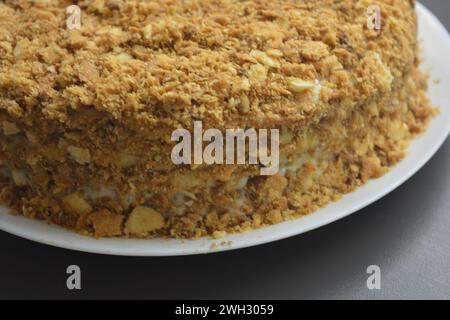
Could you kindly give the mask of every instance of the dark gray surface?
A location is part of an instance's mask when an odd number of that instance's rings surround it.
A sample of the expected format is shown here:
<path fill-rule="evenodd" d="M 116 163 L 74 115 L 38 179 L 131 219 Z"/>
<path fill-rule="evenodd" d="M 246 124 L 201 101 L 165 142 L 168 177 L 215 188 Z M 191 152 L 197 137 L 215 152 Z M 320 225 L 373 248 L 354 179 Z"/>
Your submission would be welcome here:
<path fill-rule="evenodd" d="M 450 298 L 450 141 L 448 141 L 435 157 L 416 175 L 404 185 L 378 202 L 346 219 L 312 232 L 290 239 L 250 249 L 204 256 L 165 258 L 129 258 L 102 256 L 68 251 L 37 244 L 0 232 L 0 298 L 168 298 L 299 299 L 385 298 L 389 299 L 424 298 Z M 80 265 L 82 272 L 82 291 L 75 292 L 66 290 L 66 267 L 72 264 Z M 450 28 L 450 1 L 445 0 L 422 1 Z M 382 289 L 378 291 L 369 291 L 366 286 L 366 268 L 370 265 L 379 265 L 382 272 Z"/>

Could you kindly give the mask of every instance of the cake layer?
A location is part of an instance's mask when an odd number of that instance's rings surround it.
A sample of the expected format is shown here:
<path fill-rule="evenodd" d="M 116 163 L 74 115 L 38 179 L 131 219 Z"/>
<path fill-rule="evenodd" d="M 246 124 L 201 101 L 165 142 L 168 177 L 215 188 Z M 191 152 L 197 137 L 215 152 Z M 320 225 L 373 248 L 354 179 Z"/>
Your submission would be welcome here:
<path fill-rule="evenodd" d="M 389 91 L 392 85 L 402 80 L 414 64 L 416 48 L 416 19 L 413 0 L 377 0 L 382 14 L 382 30 L 371 30 L 367 25 L 367 9 L 373 2 L 369 0 L 266 1 L 214 0 L 179 0 L 127 1 L 121 0 L 77 1 L 82 13 L 81 30 L 69 30 L 66 26 L 67 14 L 65 10 L 73 1 L 6 1 L 0 3 L 0 108 L 6 110 L 18 126 L 38 128 L 36 135 L 42 139 L 75 131 L 80 137 L 84 148 L 97 150 L 98 146 L 115 146 L 145 137 L 157 143 L 176 128 L 192 128 L 194 121 L 201 120 L 209 127 L 223 130 L 229 128 L 264 128 L 307 125 L 320 120 L 323 116 L 345 108 L 355 108 Z"/>

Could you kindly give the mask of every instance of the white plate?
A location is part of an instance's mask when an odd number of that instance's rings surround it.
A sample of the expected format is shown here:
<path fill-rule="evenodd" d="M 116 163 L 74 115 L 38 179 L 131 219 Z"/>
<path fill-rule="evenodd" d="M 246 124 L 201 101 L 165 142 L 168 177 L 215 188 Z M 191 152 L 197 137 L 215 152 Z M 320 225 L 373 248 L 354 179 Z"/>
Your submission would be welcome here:
<path fill-rule="evenodd" d="M 418 8 L 420 28 L 420 36 L 423 46 L 424 62 L 423 66 L 424 70 L 431 72 L 431 80 L 440 80 L 440 84 L 431 84 L 429 94 L 434 105 L 441 107 L 441 114 L 434 119 L 428 131 L 413 142 L 407 157 L 391 171 L 380 179 L 374 180 L 352 193 L 309 216 L 299 219 L 242 234 L 232 235 L 220 240 L 206 239 L 192 241 L 170 240 L 135 240 L 105 239 L 97 240 L 81 236 L 58 227 L 20 217 L 7 214 L 6 208 L 0 208 L 0 229 L 21 237 L 53 246 L 94 253 L 133 256 L 164 256 L 187 255 L 215 252 L 254 246 L 294 236 L 320 227 L 347 216 L 359 210 L 384 196 L 402 184 L 420 169 L 437 151 L 446 139 L 450 131 L 450 65 L 446 60 L 450 55 L 450 36 L 435 16 L 419 3 Z M 223 241 L 231 241 L 232 245 L 212 248 L 212 244 L 218 244 Z"/>

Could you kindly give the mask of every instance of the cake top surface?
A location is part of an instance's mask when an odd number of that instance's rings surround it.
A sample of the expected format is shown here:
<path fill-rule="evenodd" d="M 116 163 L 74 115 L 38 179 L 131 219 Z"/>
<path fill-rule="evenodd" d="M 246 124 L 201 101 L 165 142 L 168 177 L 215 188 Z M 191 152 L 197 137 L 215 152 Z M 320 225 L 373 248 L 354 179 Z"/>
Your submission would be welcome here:
<path fill-rule="evenodd" d="M 359 105 L 388 91 L 402 78 L 416 61 L 416 19 L 413 0 L 305 0 L 301 1 L 283 0 L 156 0 L 152 1 L 110 0 L 75 1 L 81 10 L 81 28 L 72 30 L 67 27 L 67 9 L 74 1 L 42 0 L 6 0 L 0 3 L 0 107 L 19 120 L 32 116 L 65 124 L 94 110 L 114 121 L 150 128 L 191 126 L 193 120 L 204 120 L 205 126 L 218 128 L 253 127 L 290 125 L 311 119 L 318 119 L 332 110 Z M 381 10 L 381 31 L 368 28 L 368 8 L 375 3 Z"/>

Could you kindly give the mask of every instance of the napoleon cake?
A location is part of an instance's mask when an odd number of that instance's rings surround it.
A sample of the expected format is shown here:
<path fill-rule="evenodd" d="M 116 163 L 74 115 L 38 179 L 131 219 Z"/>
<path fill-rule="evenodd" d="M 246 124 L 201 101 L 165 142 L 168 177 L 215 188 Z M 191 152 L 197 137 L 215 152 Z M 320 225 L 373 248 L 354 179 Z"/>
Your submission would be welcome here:
<path fill-rule="evenodd" d="M 417 20 L 414 0 L 377 0 L 382 28 L 370 28 L 367 9 L 374 3 L 370 0 L 152 0 L 33 1 L 7 0 L 0 3 L 0 125 L 1 199 L 11 212 L 65 227 L 79 233 L 96 237 L 179 238 L 221 237 L 229 233 L 243 232 L 307 215 L 354 190 L 371 179 L 380 177 L 403 158 L 411 140 L 424 130 L 435 112 L 426 96 L 426 79 L 418 70 Z M 202 122 L 203 128 L 224 132 L 229 129 L 279 130 L 279 169 L 275 175 L 261 175 L 262 164 L 175 164 L 171 156 L 175 143 L 171 134 L 178 129 L 193 130 L 196 122 Z M 67 21 L 71 12 L 68 7 L 75 4 L 81 13 L 80 28 L 69 28 Z"/>

